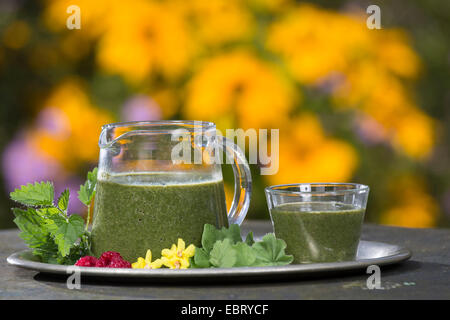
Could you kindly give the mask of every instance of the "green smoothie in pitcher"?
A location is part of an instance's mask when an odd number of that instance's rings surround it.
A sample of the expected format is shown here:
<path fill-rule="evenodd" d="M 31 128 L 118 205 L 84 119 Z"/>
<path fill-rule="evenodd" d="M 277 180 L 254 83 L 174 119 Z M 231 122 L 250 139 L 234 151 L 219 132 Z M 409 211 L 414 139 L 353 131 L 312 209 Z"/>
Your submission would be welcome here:
<path fill-rule="evenodd" d="M 219 227 L 228 226 L 227 214 L 223 184 L 223 180 L 213 180 L 196 175 L 185 175 L 173 173 L 153 173 L 141 174 L 120 174 L 106 180 L 98 181 L 95 201 L 93 226 L 92 231 L 92 250 L 97 257 L 104 251 L 117 251 L 127 260 L 132 262 L 141 256 L 145 256 L 147 249 L 151 249 L 155 258 L 159 257 L 161 250 L 169 247 L 181 237 L 186 243 L 201 246 L 201 237 L 204 224 L 209 223 Z"/>

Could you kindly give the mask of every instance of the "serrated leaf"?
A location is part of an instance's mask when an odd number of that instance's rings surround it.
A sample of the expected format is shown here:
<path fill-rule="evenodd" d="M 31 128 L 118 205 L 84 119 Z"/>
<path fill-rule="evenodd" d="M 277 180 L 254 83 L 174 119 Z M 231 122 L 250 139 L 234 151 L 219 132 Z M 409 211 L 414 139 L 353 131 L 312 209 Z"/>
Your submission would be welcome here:
<path fill-rule="evenodd" d="M 57 244 L 59 253 L 63 258 L 69 254 L 71 248 L 75 246 L 76 242 L 80 236 L 84 233 L 84 219 L 77 215 L 71 215 L 67 220 L 61 217 L 55 218 L 53 221 L 54 223 L 48 226 L 49 230 L 53 237 L 56 244 Z"/>
<path fill-rule="evenodd" d="M 50 182 L 37 182 L 34 184 L 30 183 L 21 187 L 10 193 L 11 199 L 20 203 L 27 206 L 52 206 L 54 198 L 54 185 Z"/>
<path fill-rule="evenodd" d="M 96 186 L 98 169 L 94 167 L 93 171 L 87 173 L 87 179 L 85 183 L 85 184 L 80 186 L 80 190 L 78 192 L 78 197 L 81 202 L 87 206 L 89 206 L 91 203 L 95 195 Z"/>
<path fill-rule="evenodd" d="M 215 243 L 210 253 L 210 258 L 209 260 L 212 266 L 222 268 L 229 268 L 234 266 L 236 262 L 237 257 L 236 252 L 232 247 L 232 243 L 230 239 L 225 239 L 221 241 L 220 240 Z"/>
<path fill-rule="evenodd" d="M 58 207 L 65 212 L 67 212 L 68 206 L 69 205 L 70 193 L 69 189 L 65 189 L 61 194 L 57 202 Z"/>
<path fill-rule="evenodd" d="M 293 260 L 293 255 L 286 255 L 285 252 L 286 245 L 285 241 L 281 239 L 277 239 L 273 233 L 269 233 L 262 238 L 262 241 L 254 243 L 252 247 L 256 255 L 255 266 L 283 265 L 290 264 Z"/>
<path fill-rule="evenodd" d="M 32 214 L 34 213 L 32 208 L 30 208 L 26 211 L 18 208 L 14 208 L 13 212 L 15 216 L 14 222 L 22 232 L 19 235 L 25 242 L 30 248 L 37 248 L 44 245 L 47 242 L 49 233 L 45 228 L 42 228 L 42 224 L 43 226 L 45 221 L 36 214 Z"/>

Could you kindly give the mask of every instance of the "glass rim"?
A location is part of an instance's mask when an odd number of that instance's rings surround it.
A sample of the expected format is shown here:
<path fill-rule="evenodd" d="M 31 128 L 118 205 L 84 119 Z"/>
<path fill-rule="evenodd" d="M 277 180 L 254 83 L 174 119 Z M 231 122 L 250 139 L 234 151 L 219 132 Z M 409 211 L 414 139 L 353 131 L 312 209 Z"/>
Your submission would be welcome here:
<path fill-rule="evenodd" d="M 102 130 L 107 129 L 122 127 L 146 127 L 146 130 L 162 130 L 158 127 L 165 126 L 176 126 L 171 130 L 176 130 L 182 128 L 189 130 L 190 129 L 198 129 L 200 128 L 206 130 L 212 129 L 216 127 L 215 123 L 207 121 L 197 120 L 158 120 L 152 121 L 137 121 L 117 122 L 106 124 L 102 126 Z"/>
<path fill-rule="evenodd" d="M 325 196 L 330 195 L 337 195 L 353 193 L 357 193 L 368 192 L 370 189 L 368 185 L 361 184 L 357 183 L 346 183 L 324 182 L 315 182 L 313 183 L 304 183 L 282 184 L 269 186 L 264 189 L 266 193 L 270 193 L 284 195 L 321 195 Z M 308 186 L 312 187 L 317 186 L 329 186 L 333 187 L 346 186 L 351 187 L 347 189 L 335 190 L 321 190 L 313 191 L 315 190 L 305 191 L 300 191 L 300 186 Z M 299 187 L 299 190 L 285 190 L 280 188 L 288 188 L 290 187 Z"/>

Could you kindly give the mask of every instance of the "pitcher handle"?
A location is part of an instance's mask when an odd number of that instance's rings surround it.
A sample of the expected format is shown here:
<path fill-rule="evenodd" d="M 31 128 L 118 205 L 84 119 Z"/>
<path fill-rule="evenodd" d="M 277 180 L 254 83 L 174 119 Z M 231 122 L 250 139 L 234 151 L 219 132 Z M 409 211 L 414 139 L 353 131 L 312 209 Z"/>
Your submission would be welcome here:
<path fill-rule="evenodd" d="M 247 213 L 250 204 L 251 188 L 252 181 L 251 180 L 251 172 L 244 153 L 233 141 L 222 136 L 216 136 L 217 142 L 222 151 L 225 152 L 228 161 L 231 160 L 234 174 L 235 184 L 234 195 L 231 207 L 228 213 L 228 218 L 229 224 L 236 224 L 240 225 L 244 219 Z"/>

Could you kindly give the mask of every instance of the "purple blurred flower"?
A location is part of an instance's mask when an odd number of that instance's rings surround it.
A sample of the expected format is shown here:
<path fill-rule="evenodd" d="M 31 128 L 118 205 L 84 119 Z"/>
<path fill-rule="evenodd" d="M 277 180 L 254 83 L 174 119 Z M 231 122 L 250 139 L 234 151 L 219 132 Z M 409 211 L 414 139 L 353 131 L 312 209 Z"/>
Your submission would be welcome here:
<path fill-rule="evenodd" d="M 387 131 L 375 120 L 367 116 L 363 115 L 355 116 L 354 122 L 355 130 L 358 135 L 363 142 L 369 145 L 384 143 L 388 141 Z"/>
<path fill-rule="evenodd" d="M 70 124 L 69 120 L 66 115 L 63 111 L 57 108 L 49 107 L 44 109 L 39 113 L 36 124 L 37 128 L 46 130 L 49 133 L 56 136 L 64 136 L 70 134 Z"/>
<path fill-rule="evenodd" d="M 124 105 L 122 111 L 122 117 L 123 121 L 149 121 L 160 120 L 162 117 L 162 112 L 159 106 L 154 100 L 147 96 L 143 95 L 138 95 L 128 100 Z"/>
<path fill-rule="evenodd" d="M 29 141 L 25 133 L 20 133 L 5 149 L 2 155 L 2 168 L 6 187 L 8 192 L 12 191 L 17 188 L 28 183 L 32 183 L 36 181 L 53 181 L 55 188 L 55 197 L 58 197 L 63 190 L 68 187 L 71 194 L 71 200 L 69 207 L 69 213 L 79 213 L 83 212 L 84 208 L 83 204 L 78 200 L 76 196 L 80 186 L 81 180 L 66 173 L 56 160 L 41 154 Z"/>

